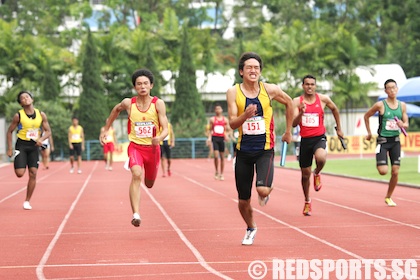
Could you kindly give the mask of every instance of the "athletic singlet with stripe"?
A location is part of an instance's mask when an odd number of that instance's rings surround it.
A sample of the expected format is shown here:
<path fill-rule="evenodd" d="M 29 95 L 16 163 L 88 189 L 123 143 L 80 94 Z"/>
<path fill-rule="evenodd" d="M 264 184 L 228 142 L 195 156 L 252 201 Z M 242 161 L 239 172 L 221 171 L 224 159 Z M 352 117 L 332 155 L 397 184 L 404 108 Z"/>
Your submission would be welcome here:
<path fill-rule="evenodd" d="M 28 141 L 33 140 L 37 141 L 36 140 L 40 138 L 41 132 L 40 128 L 42 123 L 42 117 L 40 112 L 38 109 L 34 109 L 35 113 L 35 118 L 33 119 L 28 117 L 23 108 L 18 112 L 20 118 L 19 123 L 17 129 L 17 137 L 22 140 Z"/>
<path fill-rule="evenodd" d="M 213 118 L 213 123 L 212 136 L 220 137 L 224 137 L 225 133 L 225 129 L 226 123 L 225 117 L 222 116 L 220 119 L 216 116 L 214 117 Z"/>
<path fill-rule="evenodd" d="M 239 84 L 236 84 L 236 104 L 238 108 L 238 116 L 243 113 L 248 105 L 253 104 L 257 104 L 257 112 L 256 116 L 247 119 L 238 129 L 239 133 L 237 145 L 237 150 L 248 152 L 274 149 L 275 140 L 273 110 L 271 104 L 271 100 L 266 91 L 262 82 L 259 83 L 260 91 L 256 98 L 249 98 L 245 96 L 241 89 Z"/>
<path fill-rule="evenodd" d="M 299 124 L 300 128 L 300 134 L 302 138 L 307 138 L 320 136 L 325 134 L 326 130 L 324 123 L 324 111 L 322 107 L 321 101 L 318 94 L 314 93 L 316 98 L 313 104 L 306 104 L 306 109 Z M 303 96 L 300 96 L 300 102 L 304 102 L 303 100 Z"/>
<path fill-rule="evenodd" d="M 75 128 L 72 124 L 69 128 L 71 143 L 82 143 L 83 139 L 82 138 L 82 133 L 83 129 L 82 126 L 78 125 Z"/>
<path fill-rule="evenodd" d="M 114 142 L 114 129 L 111 127 L 110 127 L 107 133 L 106 137 L 104 141 L 105 143 L 109 143 Z"/>
<path fill-rule="evenodd" d="M 384 108 L 384 113 L 383 115 L 379 115 L 379 122 L 378 135 L 382 136 L 383 137 L 394 137 L 399 136 L 400 132 L 400 129 L 396 122 L 394 118 L 395 116 L 399 118 L 398 119 L 402 120 L 402 110 L 400 101 L 398 101 L 398 106 L 395 110 L 390 108 L 385 100 L 383 100 Z"/>
<path fill-rule="evenodd" d="M 158 99 L 156 96 L 154 96 L 147 110 L 143 111 L 139 110 L 136 103 L 137 98 L 135 97 L 131 98 L 131 103 L 130 114 L 128 117 L 128 137 L 130 141 L 140 145 L 152 145 L 152 138 L 159 132 L 160 134 L 160 127 L 157 108 L 156 107 L 156 103 Z"/>

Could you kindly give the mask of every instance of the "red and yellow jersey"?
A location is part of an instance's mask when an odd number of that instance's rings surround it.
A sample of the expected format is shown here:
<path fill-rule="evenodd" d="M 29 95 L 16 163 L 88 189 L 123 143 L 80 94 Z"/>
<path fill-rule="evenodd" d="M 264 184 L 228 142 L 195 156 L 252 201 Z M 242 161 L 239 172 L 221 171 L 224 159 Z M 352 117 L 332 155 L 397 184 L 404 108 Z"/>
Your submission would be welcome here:
<path fill-rule="evenodd" d="M 302 117 L 300 124 L 299 123 L 300 129 L 300 134 L 302 138 L 307 138 L 319 136 L 325 134 L 326 130 L 324 123 L 324 112 L 321 101 L 318 94 L 315 94 L 316 99 L 313 104 L 306 104 L 306 109 Z M 300 97 L 300 102 L 303 102 L 303 96 Z"/>
<path fill-rule="evenodd" d="M 19 114 L 20 118 L 17 130 L 17 137 L 22 140 L 28 141 L 32 140 L 36 141 L 37 140 L 41 137 L 41 130 L 40 130 L 42 122 L 42 117 L 40 112 L 38 109 L 34 109 L 35 113 L 34 112 L 35 116 L 34 118 L 29 118 L 26 114 L 23 108 L 19 110 Z"/>
<path fill-rule="evenodd" d="M 257 104 L 257 112 L 256 116 L 247 119 L 238 129 L 239 133 L 237 145 L 237 149 L 243 151 L 252 151 L 269 150 L 274 148 L 275 142 L 273 111 L 271 104 L 271 99 L 266 91 L 262 82 L 260 82 L 260 92 L 256 98 L 249 98 L 244 95 L 238 83 L 236 86 L 236 102 L 238 109 L 238 116 L 243 113 L 248 105 L 253 104 Z"/>
<path fill-rule="evenodd" d="M 131 142 L 141 145 L 152 145 L 152 138 L 156 136 L 157 133 L 160 133 L 160 126 L 156 104 L 158 99 L 155 95 L 152 100 L 148 109 L 144 111 L 142 111 L 137 107 L 136 103 L 137 97 L 132 97 L 131 102 L 130 114 L 128 117 L 128 137 Z"/>

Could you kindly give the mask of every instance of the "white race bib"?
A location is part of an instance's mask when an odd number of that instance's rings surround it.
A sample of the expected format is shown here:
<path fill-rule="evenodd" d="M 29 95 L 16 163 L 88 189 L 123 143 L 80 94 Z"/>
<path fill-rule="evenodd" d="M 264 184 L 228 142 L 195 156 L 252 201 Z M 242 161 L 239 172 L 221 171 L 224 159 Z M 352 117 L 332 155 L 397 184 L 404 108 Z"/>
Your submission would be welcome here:
<path fill-rule="evenodd" d="M 249 118 L 243 123 L 242 128 L 243 134 L 250 135 L 258 135 L 265 134 L 266 132 L 265 121 L 263 117 L 261 116 L 257 116 L 255 117 Z"/>
<path fill-rule="evenodd" d="M 224 126 L 220 125 L 215 125 L 213 129 L 214 133 L 219 134 L 224 134 L 224 130 L 225 130 Z"/>
<path fill-rule="evenodd" d="M 134 128 L 136 137 L 139 138 L 152 138 L 153 136 L 154 124 L 151 122 L 136 122 Z"/>
<path fill-rule="evenodd" d="M 308 127 L 318 127 L 319 125 L 319 117 L 318 113 L 304 113 L 302 117 L 302 125 Z"/>
<path fill-rule="evenodd" d="M 400 130 L 399 126 L 398 126 L 396 121 L 394 120 L 396 119 L 387 119 L 386 122 L 385 129 L 389 131 L 396 131 Z"/>
<path fill-rule="evenodd" d="M 29 139 L 36 140 L 40 137 L 38 137 L 39 133 L 39 130 L 37 129 L 28 129 L 27 134 L 26 132 L 26 137 Z"/>
<path fill-rule="evenodd" d="M 80 134 L 72 134 L 71 139 L 75 141 L 82 139 L 81 138 Z"/>

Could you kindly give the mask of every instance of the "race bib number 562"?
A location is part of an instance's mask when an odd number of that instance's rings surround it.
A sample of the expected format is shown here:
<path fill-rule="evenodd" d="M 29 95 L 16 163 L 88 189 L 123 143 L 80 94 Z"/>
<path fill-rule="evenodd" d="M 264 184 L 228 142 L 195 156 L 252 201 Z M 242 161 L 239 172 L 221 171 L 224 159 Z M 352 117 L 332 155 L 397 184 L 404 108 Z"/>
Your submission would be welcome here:
<path fill-rule="evenodd" d="M 135 134 L 137 138 L 152 138 L 153 136 L 153 132 L 154 124 L 151 122 L 136 122 L 134 127 L 135 131 Z"/>

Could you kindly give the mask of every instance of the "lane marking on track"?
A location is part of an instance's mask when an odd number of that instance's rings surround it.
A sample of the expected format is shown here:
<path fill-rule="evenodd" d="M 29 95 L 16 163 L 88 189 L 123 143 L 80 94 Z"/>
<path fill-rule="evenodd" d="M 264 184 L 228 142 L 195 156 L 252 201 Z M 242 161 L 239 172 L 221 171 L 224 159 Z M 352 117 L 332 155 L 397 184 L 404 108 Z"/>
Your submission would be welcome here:
<path fill-rule="evenodd" d="M 53 264 L 43 266 L 46 268 L 56 268 L 79 267 L 107 267 L 130 266 L 153 266 L 157 265 L 157 266 L 180 265 L 191 265 L 195 266 L 200 264 L 200 262 L 196 261 L 189 262 L 185 261 L 181 261 L 179 262 L 133 262 L 111 263 L 94 263 L 64 264 Z M 216 261 L 206 262 L 209 264 L 221 265 L 236 264 L 248 264 L 255 259 L 251 259 L 249 260 L 227 261 Z M 14 265 L 8 266 L 0 266 L 0 269 L 13 269 L 32 268 L 36 268 L 38 265 L 20 265 L 22 266 Z M 411 258 L 409 259 L 400 259 L 404 261 L 407 260 L 413 260 L 420 263 L 420 258 Z M 340 259 L 328 258 L 333 261 L 344 260 L 351 260 L 350 258 L 348 259 L 338 258 Z M 391 259 L 380 259 L 388 262 L 395 260 Z"/>
<path fill-rule="evenodd" d="M 420 229 L 420 226 L 409 224 L 381 216 L 367 212 L 354 208 L 347 206 L 339 204 L 325 200 L 317 198 L 312 198 L 315 200 L 328 204 L 338 207 L 348 210 L 356 212 L 362 214 L 379 219 L 387 221 L 393 223 L 409 227 L 416 229 Z"/>
<path fill-rule="evenodd" d="M 408 199 L 407 199 L 400 197 L 394 197 L 397 198 L 399 200 L 401 200 L 414 203 L 419 204 L 420 204 L 420 201 L 416 201 Z"/>
<path fill-rule="evenodd" d="M 70 207 L 69 210 L 62 221 L 55 235 L 51 241 L 39 263 L 37 266 L 36 270 L 36 274 L 38 279 L 42 280 L 46 279 L 43 270 L 57 242 L 61 235 L 63 230 L 67 223 L 76 206 L 78 202 L 85 190 L 98 164 L 98 162 L 96 161 L 90 173 L 84 183 L 77 196 Z"/>
<path fill-rule="evenodd" d="M 24 191 L 27 189 L 27 186 L 25 186 L 20 189 L 5 197 L 0 200 L 0 204 L 7 200 Z M 44 180 L 58 172 L 65 167 L 65 165 L 61 165 L 63 166 L 56 170 L 39 178 L 37 178 L 36 183 L 42 182 Z"/>
<path fill-rule="evenodd" d="M 298 232 L 306 236 L 319 242 L 335 249 L 350 256 L 355 259 L 364 260 L 365 258 L 357 254 L 345 249 L 326 240 L 318 237 L 308 232 L 281 220 L 275 217 L 256 208 L 253 208 L 253 211 L 257 212 L 266 217 L 272 220 Z M 223 196 L 228 198 L 228 196 L 213 189 L 186 176 L 181 176 L 185 179 L 201 187 Z M 396 223 L 404 225 L 411 226 L 417 229 L 418 227 L 413 225 L 407 224 L 390 219 L 365 212 L 353 208 L 355 211 L 363 213 L 369 214 L 375 217 L 392 222 L 396 222 Z M 336 205 L 340 207 L 347 208 L 347 207 L 338 204 L 332 203 L 330 204 Z M 238 199 L 229 198 L 234 202 L 238 203 Z M 315 199 L 326 203 L 330 202 L 319 199 Z M 385 268 L 385 270 L 394 271 L 389 268 Z M 348 210 L 352 210 L 352 208 L 348 207 Z"/>
<path fill-rule="evenodd" d="M 182 231 L 170 217 L 166 211 L 150 192 L 143 184 L 142 187 L 143 189 L 150 198 L 155 204 L 178 235 L 180 238 L 194 255 L 199 262 L 200 265 L 208 271 L 213 274 L 223 279 L 229 280 L 233 280 L 233 279 L 227 276 L 211 267 L 208 263 L 200 253 L 198 249 L 194 247 L 194 246 L 187 238 L 183 233 Z"/>

